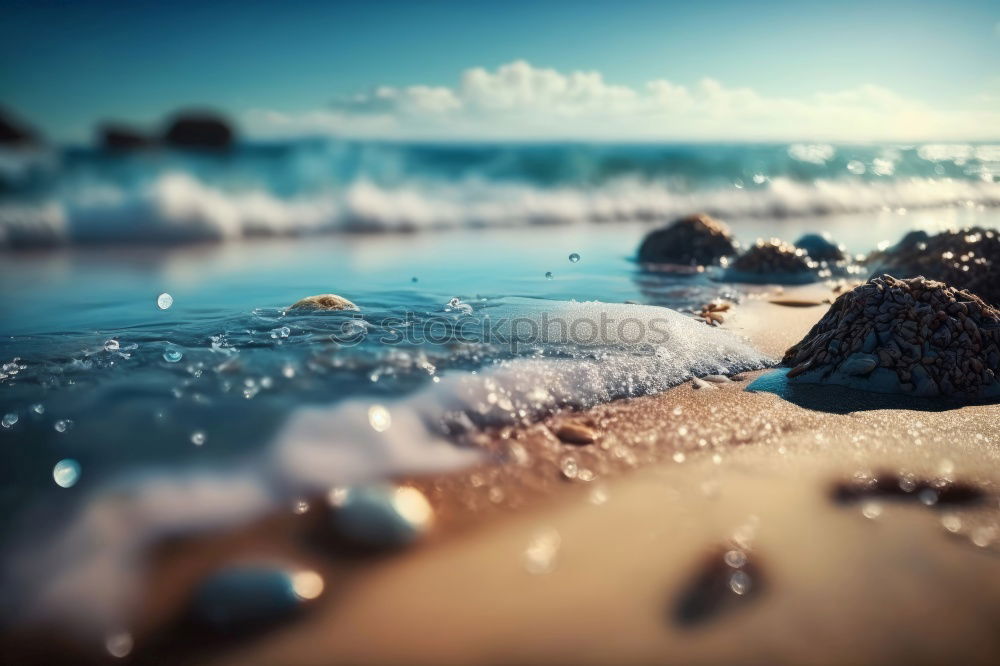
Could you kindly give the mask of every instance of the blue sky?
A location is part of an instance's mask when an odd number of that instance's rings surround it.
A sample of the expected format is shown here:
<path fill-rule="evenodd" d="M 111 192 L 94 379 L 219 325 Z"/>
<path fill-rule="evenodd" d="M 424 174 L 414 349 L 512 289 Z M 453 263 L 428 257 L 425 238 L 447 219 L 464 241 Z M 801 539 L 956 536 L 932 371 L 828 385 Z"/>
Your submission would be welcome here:
<path fill-rule="evenodd" d="M 151 123 L 179 105 L 212 106 L 229 112 L 255 134 L 327 131 L 344 134 L 433 135 L 453 126 L 472 136 L 486 127 L 500 136 L 534 136 L 563 129 L 584 134 L 601 127 L 614 136 L 617 117 L 624 136 L 639 117 L 667 138 L 673 133 L 701 138 L 774 138 L 783 126 L 792 134 L 837 135 L 827 94 L 864 90 L 833 103 L 840 115 L 867 114 L 863 120 L 842 123 L 875 134 L 893 129 L 904 106 L 924 108 L 912 126 L 929 135 L 960 123 L 971 136 L 989 136 L 1000 89 L 1000 4 L 982 1 L 805 3 L 801 2 L 504 2 L 261 3 L 253 2 L 7 2 L 0 25 L 0 86 L 2 102 L 59 139 L 87 140 L 97 119 L 112 118 Z M 572 100 L 543 92 L 529 100 L 483 99 L 462 88 L 462 73 L 478 67 L 497 77 L 488 86 L 570 86 Z M 374 118 L 372 99 L 330 112 L 332 102 L 367 94 L 376 86 L 387 87 Z M 671 112 L 661 114 L 647 89 L 654 80 L 671 83 Z M 575 71 L 598 73 L 602 84 L 563 82 L 543 71 L 570 78 Z M 760 123 L 742 111 L 757 103 L 756 117 L 786 113 L 788 122 Z M 429 109 L 425 93 L 411 94 L 410 86 L 438 90 Z M 529 66 L 500 76 L 500 68 L 520 61 Z M 725 99 L 703 85 L 706 78 L 722 87 Z M 621 88 L 632 91 L 637 100 L 623 101 Z M 731 93 L 752 90 L 756 101 Z M 698 122 L 708 112 L 717 122 Z M 881 104 L 878 118 L 868 111 Z"/>

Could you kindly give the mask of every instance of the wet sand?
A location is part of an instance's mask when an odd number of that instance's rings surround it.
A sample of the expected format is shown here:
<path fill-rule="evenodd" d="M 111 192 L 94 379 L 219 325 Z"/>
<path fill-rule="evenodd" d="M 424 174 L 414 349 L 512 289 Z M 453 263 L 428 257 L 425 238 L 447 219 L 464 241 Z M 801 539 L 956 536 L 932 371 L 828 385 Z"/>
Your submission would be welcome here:
<path fill-rule="evenodd" d="M 150 573 L 133 656 L 139 663 L 284 664 L 379 663 L 933 663 L 950 662 L 995 663 L 1000 650 L 1000 416 L 997 405 L 914 409 L 884 408 L 881 399 L 817 391 L 795 404 L 770 393 L 746 391 L 759 372 L 745 380 L 696 391 L 689 382 L 660 395 L 606 404 L 580 414 L 558 415 L 528 428 L 485 433 L 477 443 L 506 461 L 443 477 L 404 480 L 424 490 L 435 509 L 437 523 L 425 542 L 403 551 L 376 556 L 349 551 L 324 536 L 325 508 L 318 497 L 304 515 L 278 515 L 234 533 L 178 542 L 161 548 Z M 326 590 L 299 620 L 269 632 L 219 643 L 172 623 L 196 579 L 220 563 L 236 559 L 273 560 L 314 568 L 326 579 Z M 766 292 L 727 313 L 724 327 L 745 335 L 774 357 L 802 337 L 827 308 L 801 304 L 835 296 L 819 287 Z M 593 444 L 567 444 L 552 435 L 568 418 L 598 433 Z M 837 487 L 876 473 L 886 478 L 877 494 L 846 497 Z M 898 481 L 937 488 L 935 504 L 929 494 L 882 492 Z M 975 488 L 974 498 L 951 502 L 948 481 Z M 747 562 L 726 563 L 726 551 L 737 551 Z M 779 298 L 798 302 L 795 307 L 768 302 Z"/>

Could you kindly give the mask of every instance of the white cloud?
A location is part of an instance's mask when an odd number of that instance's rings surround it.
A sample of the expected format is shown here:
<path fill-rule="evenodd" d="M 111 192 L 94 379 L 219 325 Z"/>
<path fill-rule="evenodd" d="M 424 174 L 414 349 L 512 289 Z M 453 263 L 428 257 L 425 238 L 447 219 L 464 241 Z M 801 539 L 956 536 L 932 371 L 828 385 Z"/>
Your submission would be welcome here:
<path fill-rule="evenodd" d="M 417 85 L 405 87 L 382 86 L 335 102 L 328 108 L 298 114 L 255 109 L 246 114 L 247 128 L 256 135 L 333 134 L 347 136 L 398 138 L 532 139 L 541 138 L 604 139 L 867 140 L 962 139 L 996 139 L 1000 126 L 1000 112 L 980 102 L 961 108 L 936 108 L 875 85 L 862 85 L 848 90 L 816 93 L 803 97 L 768 97 L 748 88 L 728 87 L 708 77 L 689 87 L 658 78 L 638 88 L 610 83 L 597 71 L 560 72 L 517 60 L 491 71 L 478 67 L 464 71 L 455 87 Z"/>

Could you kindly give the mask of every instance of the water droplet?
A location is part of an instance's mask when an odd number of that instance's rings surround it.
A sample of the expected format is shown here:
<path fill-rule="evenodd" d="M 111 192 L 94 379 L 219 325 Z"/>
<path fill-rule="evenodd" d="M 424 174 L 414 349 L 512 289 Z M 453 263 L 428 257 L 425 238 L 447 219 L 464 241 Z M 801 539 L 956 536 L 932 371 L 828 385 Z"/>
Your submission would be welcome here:
<path fill-rule="evenodd" d="M 574 479 L 577 477 L 579 469 L 577 461 L 571 457 L 566 457 L 561 460 L 560 469 L 563 476 L 568 479 Z"/>
<path fill-rule="evenodd" d="M 608 490 L 602 485 L 598 485 L 592 489 L 589 495 L 589 500 L 591 504 L 598 506 L 606 504 L 608 500 Z"/>
<path fill-rule="evenodd" d="M 685 454 L 679 451 L 674 453 L 672 457 L 675 463 L 683 463 L 686 458 Z"/>
<path fill-rule="evenodd" d="M 960 517 L 954 514 L 945 514 L 941 520 L 942 525 L 948 532 L 955 533 L 959 531 L 963 525 Z"/>
<path fill-rule="evenodd" d="M 2 421 L 0 421 L 0 424 L 3 428 L 8 429 L 10 428 L 18 422 L 18 415 L 15 413 L 8 413 L 2 417 Z"/>
<path fill-rule="evenodd" d="M 303 500 L 299 500 L 295 502 L 293 508 L 293 512 L 298 515 L 304 514 L 308 511 L 310 507 L 307 501 Z"/>
<path fill-rule="evenodd" d="M 290 379 L 294 377 L 296 373 L 295 367 L 291 363 L 286 363 L 282 368 L 282 374 L 285 378 Z"/>
<path fill-rule="evenodd" d="M 104 344 L 104 350 L 110 352 L 119 351 L 120 347 L 119 341 L 115 339 L 107 339 Z"/>
<path fill-rule="evenodd" d="M 54 428 L 57 432 L 61 433 L 65 432 L 72 427 L 73 421 L 69 419 L 63 419 L 57 420 L 54 424 Z"/>
<path fill-rule="evenodd" d="M 454 298 L 450 299 L 448 305 L 453 308 L 457 307 L 461 302 L 460 298 L 456 297 L 452 297 Z"/>
<path fill-rule="evenodd" d="M 116 658 L 123 658 L 127 656 L 131 653 L 134 644 L 132 636 L 127 632 L 120 632 L 108 636 L 105 641 L 105 648 L 110 655 Z"/>
<path fill-rule="evenodd" d="M 201 446 L 205 443 L 207 438 L 205 433 L 201 430 L 193 432 L 190 438 L 192 443 L 196 446 Z"/>
<path fill-rule="evenodd" d="M 920 502 L 927 506 L 932 506 L 938 502 L 938 494 L 936 490 L 929 488 L 922 489 L 918 495 Z"/>
<path fill-rule="evenodd" d="M 748 593 L 752 585 L 752 579 L 745 571 L 736 571 L 729 577 L 729 586 L 732 592 L 737 595 L 742 596 Z"/>
<path fill-rule="evenodd" d="M 53 478 L 56 484 L 64 488 L 69 488 L 76 484 L 79 478 L 81 471 L 79 463 L 72 459 L 67 458 L 57 462 L 53 469 Z"/>
<path fill-rule="evenodd" d="M 368 411 L 368 418 L 370 426 L 377 432 L 384 432 L 391 427 L 391 414 L 387 408 L 381 405 L 372 405 Z"/>
<path fill-rule="evenodd" d="M 37 403 L 31 406 L 31 411 L 36 414 L 40 415 L 44 414 L 45 410 L 44 404 Z"/>
<path fill-rule="evenodd" d="M 163 353 L 163 358 L 166 362 L 171 363 L 176 363 L 183 359 L 183 353 L 178 349 L 174 347 L 168 347 Z"/>
<path fill-rule="evenodd" d="M 172 296 L 168 293 L 161 293 L 157 298 L 156 304 L 159 309 L 164 310 L 169 309 L 173 304 L 174 300 Z"/>
<path fill-rule="evenodd" d="M 738 569 L 744 566 L 747 561 L 747 557 L 744 551 L 735 549 L 726 552 L 723 559 L 728 566 Z"/>
<path fill-rule="evenodd" d="M 575 252 L 570 254 L 568 258 L 571 263 L 575 263 L 579 262 L 581 258 L 579 254 Z"/>
<path fill-rule="evenodd" d="M 862 513 L 865 518 L 872 519 L 878 518 L 882 513 L 882 505 L 876 502 L 866 502 L 862 507 Z"/>
<path fill-rule="evenodd" d="M 553 273 L 550 271 L 545 273 L 545 278 L 551 280 L 554 278 Z"/>
<path fill-rule="evenodd" d="M 549 528 L 541 528 L 534 533 L 523 553 L 522 560 L 524 568 L 528 573 L 536 575 L 547 574 L 555 569 L 558 552 L 561 544 L 561 537 L 555 529 Z"/>

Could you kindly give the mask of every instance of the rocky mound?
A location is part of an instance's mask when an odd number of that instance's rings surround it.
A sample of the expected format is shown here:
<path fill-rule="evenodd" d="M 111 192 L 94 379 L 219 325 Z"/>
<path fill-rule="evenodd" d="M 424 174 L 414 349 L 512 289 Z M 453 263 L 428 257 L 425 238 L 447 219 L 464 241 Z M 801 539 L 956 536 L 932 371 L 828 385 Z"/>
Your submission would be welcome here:
<path fill-rule="evenodd" d="M 902 280 L 883 274 L 840 296 L 805 338 L 785 353 L 782 363 L 793 367 L 787 376 L 794 381 L 813 383 L 834 383 L 882 393 L 906 393 L 922 396 L 945 396 L 966 399 L 1000 396 L 1000 312 L 973 294 L 923 277 Z"/>
<path fill-rule="evenodd" d="M 100 125 L 97 129 L 97 143 L 102 149 L 110 151 L 122 151 L 148 148 L 156 144 L 156 140 L 138 129 L 125 124 L 114 122 L 108 122 Z"/>
<path fill-rule="evenodd" d="M 7 146 L 20 148 L 36 146 L 41 142 L 36 131 L 16 118 L 0 106 L 0 146 Z"/>
<path fill-rule="evenodd" d="M 169 122 L 162 141 L 168 146 L 182 149 L 223 150 L 231 147 L 235 138 L 234 132 L 228 121 L 216 114 L 208 112 L 184 112 L 178 114 Z"/>
<path fill-rule="evenodd" d="M 808 233 L 799 238 L 795 243 L 796 247 L 805 251 L 810 258 L 816 261 L 838 262 L 846 259 L 842 247 L 833 242 L 826 234 Z"/>
<path fill-rule="evenodd" d="M 756 282 L 801 283 L 813 281 L 817 278 L 812 266 L 804 251 L 776 238 L 768 240 L 759 239 L 755 245 L 739 256 L 732 262 L 723 277 L 724 280 L 736 282 Z"/>
<path fill-rule="evenodd" d="M 930 237 L 908 234 L 898 245 L 882 254 L 872 258 L 871 263 L 877 270 L 875 274 L 886 272 L 903 278 L 920 276 L 943 281 L 955 287 L 972 292 L 993 305 L 1000 305 L 1000 232 L 979 227 L 945 232 Z"/>
<path fill-rule="evenodd" d="M 658 229 L 647 235 L 639 249 L 638 258 L 640 262 L 686 265 L 711 265 L 719 263 L 721 258 L 733 255 L 737 252 L 737 247 L 727 226 L 704 213 L 699 213 L 676 220 L 664 228 Z"/>

